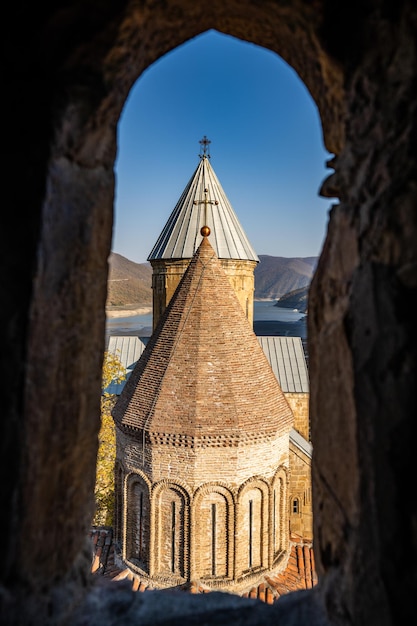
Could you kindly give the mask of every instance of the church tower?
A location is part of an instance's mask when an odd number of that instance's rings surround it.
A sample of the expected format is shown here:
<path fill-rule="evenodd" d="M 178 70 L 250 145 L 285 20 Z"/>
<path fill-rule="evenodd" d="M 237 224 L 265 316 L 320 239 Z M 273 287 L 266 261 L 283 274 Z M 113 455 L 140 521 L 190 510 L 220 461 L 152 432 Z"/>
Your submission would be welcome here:
<path fill-rule="evenodd" d="M 159 319 L 171 298 L 202 239 L 201 229 L 205 224 L 210 228 L 211 234 L 210 241 L 223 268 L 226 273 L 249 322 L 253 325 L 254 271 L 259 259 L 248 240 L 226 195 L 210 163 L 209 141 L 205 135 L 200 142 L 200 162 L 184 190 L 147 259 L 153 268 L 152 286 L 153 292 L 153 329 L 155 329 Z"/>
<path fill-rule="evenodd" d="M 288 528 L 289 440 L 294 416 L 211 242 L 210 228 L 203 226 L 198 247 L 145 349 L 126 383 L 113 411 L 116 428 L 116 493 L 115 536 L 122 548 L 120 559 L 135 574 L 161 588 L 181 585 L 197 580 L 209 588 L 240 593 L 286 565 L 289 552 Z M 210 187 L 210 198 L 215 198 L 219 189 Z"/>

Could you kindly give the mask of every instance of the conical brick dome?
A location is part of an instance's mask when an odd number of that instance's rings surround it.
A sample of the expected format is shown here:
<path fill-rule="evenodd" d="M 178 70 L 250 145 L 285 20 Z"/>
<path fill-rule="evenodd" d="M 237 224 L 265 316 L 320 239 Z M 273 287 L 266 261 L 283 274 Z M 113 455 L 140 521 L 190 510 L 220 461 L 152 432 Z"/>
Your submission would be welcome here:
<path fill-rule="evenodd" d="M 177 289 L 127 383 L 113 411 L 113 415 L 118 426 L 132 435 L 145 432 L 164 443 L 183 441 L 184 445 L 201 446 L 237 445 L 241 438 L 268 439 L 290 430 L 293 418 L 292 413 L 266 358 L 208 238 L 204 237 Z"/>

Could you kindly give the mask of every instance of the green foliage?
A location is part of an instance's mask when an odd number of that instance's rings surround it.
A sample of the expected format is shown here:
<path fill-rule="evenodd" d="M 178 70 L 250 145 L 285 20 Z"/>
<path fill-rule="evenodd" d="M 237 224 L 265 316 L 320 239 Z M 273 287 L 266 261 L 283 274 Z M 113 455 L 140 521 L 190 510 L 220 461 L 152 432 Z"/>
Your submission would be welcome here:
<path fill-rule="evenodd" d="M 92 524 L 97 525 L 113 526 L 114 504 L 114 468 L 116 448 L 114 423 L 111 415 L 111 411 L 117 399 L 117 395 L 112 395 L 105 391 L 112 382 L 121 383 L 126 377 L 126 372 L 119 358 L 110 352 L 105 352 L 104 357 L 102 375 L 101 420 L 101 426 L 99 434 L 99 445 L 97 461 L 95 493 L 96 509 Z"/>

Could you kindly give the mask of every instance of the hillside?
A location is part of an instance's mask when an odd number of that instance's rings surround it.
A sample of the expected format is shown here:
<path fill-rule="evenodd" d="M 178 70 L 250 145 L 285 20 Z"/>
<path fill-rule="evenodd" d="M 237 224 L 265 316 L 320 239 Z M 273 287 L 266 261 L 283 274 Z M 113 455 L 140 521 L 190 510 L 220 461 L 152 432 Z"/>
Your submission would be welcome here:
<path fill-rule="evenodd" d="M 308 303 L 308 294 L 309 286 L 308 286 L 290 292 L 280 297 L 279 301 L 277 302 L 275 306 L 280 307 L 295 309 L 303 313 L 307 313 Z"/>
<path fill-rule="evenodd" d="M 119 254 L 115 253 L 111 253 L 109 260 L 108 294 L 106 308 L 121 307 L 126 309 L 141 306 L 152 306 L 152 266 L 148 263 L 139 264 L 131 261 Z"/>
<path fill-rule="evenodd" d="M 280 306 L 286 306 L 303 310 L 304 305 L 306 309 L 307 291 L 317 263 L 318 257 L 295 258 L 276 257 L 265 255 L 259 255 L 260 261 L 255 270 L 255 299 L 280 299 Z M 152 266 L 148 263 L 137 264 L 116 253 L 111 253 L 109 260 L 109 274 L 107 308 L 112 309 L 122 308 L 126 309 L 147 306 L 152 306 Z M 304 295 L 295 293 L 302 290 L 306 291 Z M 305 300 L 303 305 L 302 300 L 303 296 Z M 287 300 L 290 296 L 293 300 Z M 299 304 L 293 304 L 296 300 Z"/>
<path fill-rule="evenodd" d="M 256 268 L 254 273 L 255 279 L 255 299 L 277 299 L 286 294 L 309 286 L 319 257 L 292 258 L 278 257 L 263 255 L 259 255 L 260 261 Z"/>

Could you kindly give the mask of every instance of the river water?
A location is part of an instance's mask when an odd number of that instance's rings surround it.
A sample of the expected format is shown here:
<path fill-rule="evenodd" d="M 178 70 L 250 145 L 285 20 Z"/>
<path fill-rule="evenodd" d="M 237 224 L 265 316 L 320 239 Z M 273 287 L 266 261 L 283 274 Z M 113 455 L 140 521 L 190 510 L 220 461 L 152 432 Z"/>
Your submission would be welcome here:
<path fill-rule="evenodd" d="M 299 336 L 305 339 L 307 334 L 306 325 L 306 318 L 304 314 L 296 310 L 275 306 L 276 300 L 270 301 L 254 301 L 254 331 L 257 336 Z M 134 335 L 146 337 L 151 335 L 152 331 L 152 313 L 125 317 L 108 318 L 106 324 L 106 335 Z"/>

